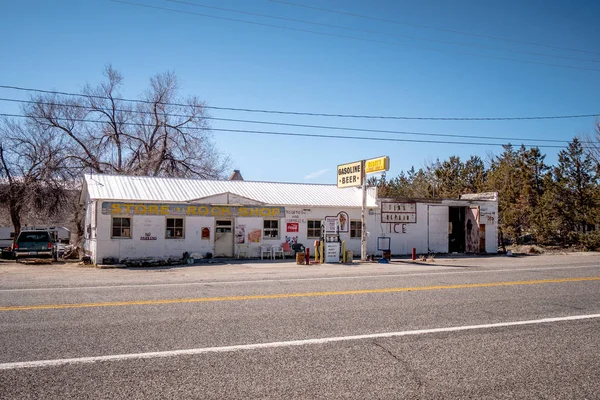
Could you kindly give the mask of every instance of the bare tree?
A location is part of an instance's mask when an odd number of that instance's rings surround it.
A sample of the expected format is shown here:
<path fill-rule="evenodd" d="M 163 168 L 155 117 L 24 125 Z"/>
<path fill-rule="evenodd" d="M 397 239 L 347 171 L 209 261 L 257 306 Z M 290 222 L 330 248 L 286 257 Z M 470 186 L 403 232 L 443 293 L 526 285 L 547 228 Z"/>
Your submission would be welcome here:
<path fill-rule="evenodd" d="M 579 135 L 578 139 L 584 146 L 585 153 L 589 155 L 595 163 L 600 170 L 600 120 L 596 120 L 595 126 L 594 133 L 590 134 L 585 134 Z"/>
<path fill-rule="evenodd" d="M 71 154 L 71 159 L 80 169 L 101 173 L 161 176 L 194 177 L 212 179 L 223 177 L 230 161 L 222 157 L 216 149 L 207 124 L 204 105 L 195 96 L 184 101 L 178 97 L 179 87 L 176 75 L 171 72 L 156 75 L 150 79 L 150 86 L 139 100 L 134 103 L 121 98 L 119 90 L 123 82 L 123 76 L 109 65 L 104 72 L 106 81 L 95 87 L 88 85 L 84 87 L 81 96 L 41 95 L 34 98 L 34 103 L 25 108 L 25 114 L 40 127 L 51 130 L 67 139 L 65 144 Z"/>
<path fill-rule="evenodd" d="M 22 217 L 25 212 L 32 211 L 49 215 L 59 209 L 66 198 L 69 185 L 72 180 L 68 166 L 69 157 L 64 150 L 61 138 L 35 124 L 19 124 L 9 120 L 4 120 L 0 126 L 0 177 L 2 181 L 0 188 L 0 202 L 8 209 L 11 221 L 13 225 L 16 237 L 22 228 Z"/>

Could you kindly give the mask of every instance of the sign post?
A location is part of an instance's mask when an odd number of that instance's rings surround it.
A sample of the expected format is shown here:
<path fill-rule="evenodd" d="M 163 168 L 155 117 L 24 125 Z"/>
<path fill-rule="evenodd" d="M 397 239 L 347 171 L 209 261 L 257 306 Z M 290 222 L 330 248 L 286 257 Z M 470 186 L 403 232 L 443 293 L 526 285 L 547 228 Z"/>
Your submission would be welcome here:
<path fill-rule="evenodd" d="M 389 170 L 390 160 L 388 156 L 385 156 L 372 159 L 357 161 L 350 163 L 338 165 L 337 184 L 337 188 L 360 187 L 362 192 L 361 221 L 361 260 L 365 261 L 367 257 L 367 244 L 366 217 L 365 213 L 367 205 L 367 200 L 366 175 L 372 173 L 380 172 Z"/>

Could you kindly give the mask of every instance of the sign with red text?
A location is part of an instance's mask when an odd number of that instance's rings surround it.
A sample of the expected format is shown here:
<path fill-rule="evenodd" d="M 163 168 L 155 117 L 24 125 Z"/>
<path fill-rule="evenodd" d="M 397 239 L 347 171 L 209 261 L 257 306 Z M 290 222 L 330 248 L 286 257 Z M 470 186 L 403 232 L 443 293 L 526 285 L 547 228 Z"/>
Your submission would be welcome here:
<path fill-rule="evenodd" d="M 381 202 L 381 223 L 399 223 L 403 224 L 408 223 L 416 223 L 416 202 Z"/>
<path fill-rule="evenodd" d="M 390 160 L 388 156 L 384 156 L 365 161 L 365 173 L 367 174 L 388 171 L 390 164 Z"/>

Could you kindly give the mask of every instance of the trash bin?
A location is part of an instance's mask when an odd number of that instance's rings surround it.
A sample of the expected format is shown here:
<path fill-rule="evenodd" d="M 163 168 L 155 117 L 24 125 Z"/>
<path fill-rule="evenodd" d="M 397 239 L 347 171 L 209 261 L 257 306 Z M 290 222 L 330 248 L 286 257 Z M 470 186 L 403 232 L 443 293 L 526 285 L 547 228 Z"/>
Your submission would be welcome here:
<path fill-rule="evenodd" d="M 353 261 L 353 251 L 351 250 L 347 250 L 346 253 L 346 263 L 352 263 Z"/>
<path fill-rule="evenodd" d="M 305 253 L 301 252 L 297 252 L 299 253 L 296 253 L 296 263 L 299 265 L 303 265 L 305 262 Z"/>

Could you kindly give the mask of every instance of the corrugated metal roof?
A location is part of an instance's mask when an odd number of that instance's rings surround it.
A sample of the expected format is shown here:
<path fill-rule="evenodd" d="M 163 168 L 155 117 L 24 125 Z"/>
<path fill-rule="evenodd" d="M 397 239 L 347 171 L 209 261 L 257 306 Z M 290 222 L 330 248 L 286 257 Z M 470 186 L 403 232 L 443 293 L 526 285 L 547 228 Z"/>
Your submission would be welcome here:
<path fill-rule="evenodd" d="M 207 180 L 135 176 L 86 174 L 84 180 L 91 199 L 97 199 L 119 201 L 181 202 L 188 202 L 228 192 L 271 205 L 296 206 L 351 207 L 361 207 L 361 192 L 359 188 L 350 188 L 340 189 L 335 185 L 245 181 Z M 376 207 L 373 190 L 368 190 L 367 207 Z"/>

